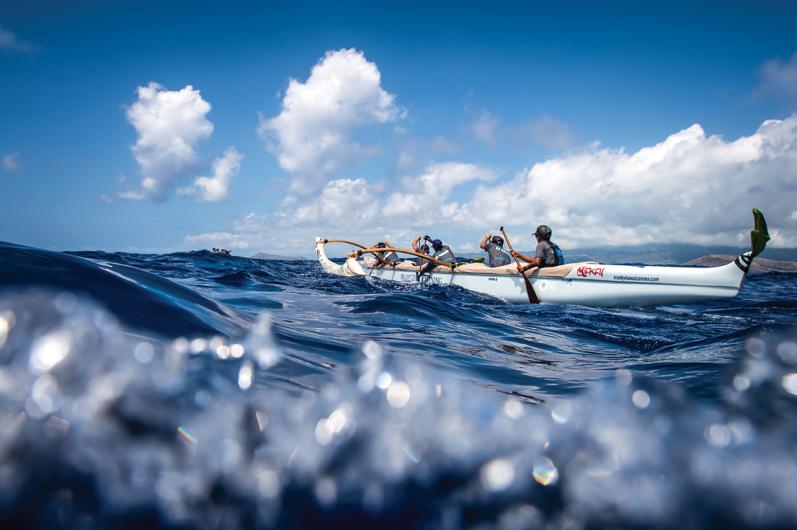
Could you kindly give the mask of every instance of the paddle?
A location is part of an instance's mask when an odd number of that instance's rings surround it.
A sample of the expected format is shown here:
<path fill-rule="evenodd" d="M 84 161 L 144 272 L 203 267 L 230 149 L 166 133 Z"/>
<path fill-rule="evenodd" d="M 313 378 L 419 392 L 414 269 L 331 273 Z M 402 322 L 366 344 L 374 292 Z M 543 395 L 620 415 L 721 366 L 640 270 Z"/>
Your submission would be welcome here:
<path fill-rule="evenodd" d="M 426 264 L 421 260 L 418 265 L 419 269 L 416 273 L 416 281 L 420 281 L 421 276 L 425 273 L 423 270 Z M 423 238 L 424 243 L 422 244 L 427 244 L 424 242 L 430 241 L 429 235 L 425 235 Z"/>
<path fill-rule="evenodd" d="M 508 235 L 501 225 L 500 230 L 503 235 L 508 247 L 516 262 L 518 271 L 524 280 L 530 304 L 540 304 L 539 300 L 536 295 L 530 281 L 523 272 L 523 269 L 518 258 L 514 254 L 514 250 Z"/>

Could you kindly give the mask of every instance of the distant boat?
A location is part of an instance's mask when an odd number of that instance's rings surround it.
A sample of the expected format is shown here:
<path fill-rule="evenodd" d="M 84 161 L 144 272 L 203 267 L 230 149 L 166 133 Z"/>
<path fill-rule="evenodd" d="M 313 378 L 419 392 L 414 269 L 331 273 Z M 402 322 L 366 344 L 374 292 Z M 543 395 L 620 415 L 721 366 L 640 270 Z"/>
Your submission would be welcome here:
<path fill-rule="evenodd" d="M 378 255 L 389 250 L 420 257 L 413 251 L 399 249 L 371 248 L 349 241 L 315 238 L 316 255 L 325 272 L 343 276 L 367 276 L 406 283 L 431 283 L 441 285 L 458 285 L 466 289 L 485 294 L 513 303 L 574 304 L 590 306 L 644 306 L 694 303 L 737 296 L 754 257 L 763 251 L 769 238 L 765 220 L 760 211 L 753 209 L 755 227 L 751 232 L 752 249 L 726 264 L 714 267 L 645 266 L 614 265 L 586 262 L 531 269 L 522 275 L 515 264 L 491 268 L 482 263 L 448 264 L 420 256 L 439 265 L 427 274 L 419 275 L 419 267 L 412 261 L 405 261 L 394 264 L 379 264 L 376 259 L 362 257 L 367 254 Z M 332 242 L 346 243 L 362 248 L 350 254 L 341 266 L 328 259 L 324 246 Z"/>
<path fill-rule="evenodd" d="M 213 248 L 212 247 L 211 252 L 218 254 L 225 255 L 229 255 L 231 254 L 231 250 L 222 248 Z"/>

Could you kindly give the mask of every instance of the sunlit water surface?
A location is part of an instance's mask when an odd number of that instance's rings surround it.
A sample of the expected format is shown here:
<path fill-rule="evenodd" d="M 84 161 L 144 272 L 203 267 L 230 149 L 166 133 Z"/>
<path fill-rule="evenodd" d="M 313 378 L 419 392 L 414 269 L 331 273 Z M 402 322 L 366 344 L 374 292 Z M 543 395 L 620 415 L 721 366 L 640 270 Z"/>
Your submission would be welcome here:
<path fill-rule="evenodd" d="M 797 347 L 792 329 L 797 318 L 797 275 L 750 276 L 737 299 L 693 306 L 599 309 L 574 306 L 514 306 L 456 288 L 402 286 L 363 278 L 341 278 L 324 274 L 316 263 L 261 261 L 202 252 L 162 255 L 79 253 L 81 257 L 0 243 L 0 527 L 131 528 L 352 527 L 383 528 L 639 528 L 792 527 L 797 525 Z"/>

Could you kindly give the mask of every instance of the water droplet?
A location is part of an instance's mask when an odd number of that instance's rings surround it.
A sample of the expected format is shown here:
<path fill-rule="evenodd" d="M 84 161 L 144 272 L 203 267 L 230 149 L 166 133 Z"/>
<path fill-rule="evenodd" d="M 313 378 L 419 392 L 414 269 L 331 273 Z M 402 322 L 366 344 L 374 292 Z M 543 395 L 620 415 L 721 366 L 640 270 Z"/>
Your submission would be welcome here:
<path fill-rule="evenodd" d="M 393 408 L 403 408 L 409 401 L 411 394 L 409 386 L 404 381 L 396 381 L 391 384 L 386 395 L 388 402 Z"/>
<path fill-rule="evenodd" d="M 183 426 L 177 427 L 178 439 L 182 442 L 187 446 L 192 447 L 196 446 L 198 444 L 198 440 L 196 436 L 187 428 Z"/>
<path fill-rule="evenodd" d="M 238 343 L 235 343 L 230 346 L 230 353 L 233 358 L 240 358 L 244 355 L 245 351 L 245 349 L 243 345 Z"/>
<path fill-rule="evenodd" d="M 265 369 L 272 367 L 280 360 L 280 353 L 273 347 L 264 346 L 257 348 L 254 352 L 254 357 L 260 368 Z"/>
<path fill-rule="evenodd" d="M 26 404 L 26 410 L 29 415 L 36 419 L 40 419 L 59 410 L 61 403 L 61 394 L 56 379 L 49 375 L 43 375 L 36 379 L 31 388 L 30 397 Z"/>
<path fill-rule="evenodd" d="M 752 356 L 758 358 L 762 357 L 764 355 L 766 346 L 764 341 L 760 338 L 752 337 L 747 340 L 745 344 L 745 348 L 748 353 Z"/>
<path fill-rule="evenodd" d="M 650 402 L 650 396 L 646 391 L 642 390 L 635 390 L 632 395 L 632 401 L 635 406 L 640 409 L 645 409 L 649 406 Z"/>
<path fill-rule="evenodd" d="M 376 384 L 379 388 L 384 390 L 388 388 L 391 384 L 393 379 L 390 373 L 386 372 L 381 372 L 377 378 Z"/>
<path fill-rule="evenodd" d="M 189 341 L 185 338 L 181 337 L 176 339 L 172 342 L 172 349 L 175 353 L 182 354 L 187 353 L 190 345 Z"/>
<path fill-rule="evenodd" d="M 245 361 L 241 366 L 238 376 L 238 383 L 239 387 L 243 390 L 247 390 L 251 387 L 252 383 L 253 375 L 253 364 L 249 361 Z"/>
<path fill-rule="evenodd" d="M 348 422 L 348 415 L 343 407 L 338 407 L 328 418 L 328 423 L 333 433 L 337 434 L 341 432 L 346 426 Z"/>
<path fill-rule="evenodd" d="M 633 378 L 632 374 L 629 370 L 625 369 L 619 369 L 615 371 L 615 377 L 618 383 L 624 386 L 629 386 L 631 383 Z"/>
<path fill-rule="evenodd" d="M 196 354 L 206 350 L 208 345 L 208 341 L 203 338 L 196 338 L 191 341 L 190 345 L 190 349 L 192 353 Z"/>
<path fill-rule="evenodd" d="M 335 481 L 329 477 L 322 477 L 317 480 L 315 484 L 314 491 L 315 494 L 320 503 L 324 506 L 330 506 L 335 503 L 337 495 L 337 489 Z"/>
<path fill-rule="evenodd" d="M 49 371 L 66 358 L 70 352 L 72 341 L 70 333 L 65 330 L 59 330 L 39 338 L 33 343 L 30 360 L 30 367 L 35 371 L 40 373 Z"/>
<path fill-rule="evenodd" d="M 230 349 L 227 345 L 223 344 L 216 348 L 216 354 L 219 359 L 225 360 L 229 358 L 230 356 Z"/>
<path fill-rule="evenodd" d="M 555 484 L 558 480 L 558 470 L 552 461 L 548 457 L 543 457 L 542 459 L 536 462 L 533 467 L 533 477 L 536 482 L 542 485 L 547 486 Z"/>
<path fill-rule="evenodd" d="M 513 419 L 517 419 L 521 417 L 524 411 L 522 403 L 516 399 L 511 398 L 504 401 L 504 413 L 509 417 Z"/>
<path fill-rule="evenodd" d="M 731 431 L 727 426 L 715 423 L 708 426 L 704 433 L 705 437 L 710 444 L 715 447 L 723 448 L 728 446 L 731 440 Z"/>
<path fill-rule="evenodd" d="M 379 344 L 371 340 L 367 340 L 363 345 L 362 350 L 365 356 L 369 359 L 373 360 L 377 360 L 381 358 L 383 354 L 382 348 Z"/>
<path fill-rule="evenodd" d="M 154 347 L 148 342 L 141 342 L 136 345 L 134 352 L 134 356 L 140 363 L 145 364 L 149 363 L 152 359 L 154 355 Z"/>
<path fill-rule="evenodd" d="M 332 429 L 327 418 L 323 418 L 317 422 L 315 430 L 315 436 L 316 440 L 319 444 L 324 446 L 329 444 L 332 440 L 334 434 Z"/>
<path fill-rule="evenodd" d="M 5 343 L 7 339 L 8 334 L 10 330 L 13 326 L 15 321 L 15 317 L 13 312 L 9 311 L 4 312 L 0 313 L 0 348 L 2 348 Z"/>
<path fill-rule="evenodd" d="M 257 473 L 257 482 L 258 490 L 265 498 L 275 498 L 279 492 L 281 484 L 279 476 L 274 470 L 269 469 L 265 469 Z"/>
<path fill-rule="evenodd" d="M 60 313 L 65 314 L 71 313 L 74 309 L 77 303 L 77 299 L 74 294 L 67 292 L 62 292 L 55 297 L 54 304 L 55 307 Z"/>
<path fill-rule="evenodd" d="M 482 467 L 480 475 L 483 486 L 489 491 L 502 491 L 508 488 L 514 479 L 515 474 L 513 464 L 508 460 L 499 458 L 489 462 Z"/>
<path fill-rule="evenodd" d="M 743 375 L 739 374 L 733 378 L 733 386 L 737 391 L 742 392 L 747 391 L 750 387 L 751 383 L 749 378 Z"/>
<path fill-rule="evenodd" d="M 551 417 L 556 423 L 563 424 L 567 422 L 571 416 L 573 411 L 573 407 L 572 403 L 566 400 L 563 400 L 556 403 L 556 404 L 551 411 Z"/>
<path fill-rule="evenodd" d="M 778 345 L 777 349 L 777 353 L 781 360 L 789 364 L 797 364 L 797 343 L 790 341 L 786 341 Z"/>
<path fill-rule="evenodd" d="M 789 393 L 793 395 L 797 395 L 797 373 L 790 373 L 783 376 L 781 380 L 782 387 Z"/>

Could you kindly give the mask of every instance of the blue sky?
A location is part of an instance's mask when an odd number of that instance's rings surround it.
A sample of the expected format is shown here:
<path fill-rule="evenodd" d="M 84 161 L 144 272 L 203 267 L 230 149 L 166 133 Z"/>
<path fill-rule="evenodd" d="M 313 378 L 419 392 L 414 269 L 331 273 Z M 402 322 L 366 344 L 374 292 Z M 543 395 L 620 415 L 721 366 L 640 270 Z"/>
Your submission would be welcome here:
<path fill-rule="evenodd" d="M 511 3 L 405 2 L 388 7 L 363 2 L 305 3 L 297 6 L 198 2 L 33 2 L 0 5 L 0 168 L 0 240 L 56 249 L 166 251 L 226 245 L 245 255 L 259 250 L 310 255 L 313 234 L 371 240 L 390 238 L 400 245 L 417 232 L 435 234 L 463 251 L 474 248 L 483 232 L 505 223 L 522 243 L 538 223 L 547 222 L 564 246 L 682 241 L 742 244 L 753 204 L 767 212 L 778 246 L 797 246 L 797 31 L 797 7 L 783 2 L 629 3 L 576 3 L 566 6 Z M 213 192 L 196 182 L 202 176 L 212 179 Z M 148 175 L 159 185 L 157 193 L 142 183 Z M 142 98 L 140 87 L 150 87 L 150 99 Z"/>

